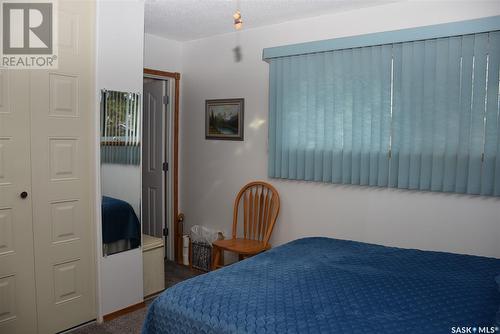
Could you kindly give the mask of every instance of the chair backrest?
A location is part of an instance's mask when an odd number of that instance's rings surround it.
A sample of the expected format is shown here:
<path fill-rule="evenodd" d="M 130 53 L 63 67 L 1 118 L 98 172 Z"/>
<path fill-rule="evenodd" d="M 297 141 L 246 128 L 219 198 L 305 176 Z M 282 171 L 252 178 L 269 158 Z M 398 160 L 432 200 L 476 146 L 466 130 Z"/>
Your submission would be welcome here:
<path fill-rule="evenodd" d="M 247 239 L 263 241 L 267 245 L 279 213 L 280 205 L 279 195 L 276 189 L 271 185 L 265 182 L 259 181 L 255 181 L 249 183 L 242 188 L 235 199 L 233 215 L 233 226 L 232 235 L 235 239 L 237 234 L 238 214 L 241 200 L 243 202 L 243 238 Z"/>

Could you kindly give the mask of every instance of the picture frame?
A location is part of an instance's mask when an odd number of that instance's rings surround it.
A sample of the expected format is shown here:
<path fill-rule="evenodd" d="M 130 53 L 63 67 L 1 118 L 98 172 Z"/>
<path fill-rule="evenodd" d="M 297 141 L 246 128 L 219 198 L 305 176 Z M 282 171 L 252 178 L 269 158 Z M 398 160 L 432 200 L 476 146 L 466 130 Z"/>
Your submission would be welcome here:
<path fill-rule="evenodd" d="M 225 140 L 244 141 L 244 98 L 232 98 L 230 99 L 214 99 L 205 101 L 205 138 L 208 140 Z"/>

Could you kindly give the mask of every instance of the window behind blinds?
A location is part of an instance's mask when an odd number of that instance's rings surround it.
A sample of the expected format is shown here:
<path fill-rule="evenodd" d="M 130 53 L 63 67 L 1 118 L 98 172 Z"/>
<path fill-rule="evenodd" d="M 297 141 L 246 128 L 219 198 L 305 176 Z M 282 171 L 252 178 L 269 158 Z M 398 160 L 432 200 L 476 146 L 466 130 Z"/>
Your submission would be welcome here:
<path fill-rule="evenodd" d="M 102 91 L 101 96 L 101 157 L 102 163 L 123 164 L 139 165 L 140 161 L 141 122 L 140 111 L 141 106 L 140 95 L 135 93 L 111 91 Z"/>
<path fill-rule="evenodd" d="M 499 89 L 500 31 L 446 37 L 281 57 L 270 58 L 269 169 L 270 177 L 338 183 L 500 196 L 500 96 Z"/>

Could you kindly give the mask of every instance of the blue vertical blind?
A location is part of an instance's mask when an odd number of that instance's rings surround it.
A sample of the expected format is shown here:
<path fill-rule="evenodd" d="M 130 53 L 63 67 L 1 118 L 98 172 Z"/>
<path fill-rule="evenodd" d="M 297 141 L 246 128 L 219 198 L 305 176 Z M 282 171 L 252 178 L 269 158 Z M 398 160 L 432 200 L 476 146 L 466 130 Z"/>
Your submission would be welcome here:
<path fill-rule="evenodd" d="M 140 154 L 141 122 L 140 111 L 141 103 L 139 94 L 133 93 L 103 90 L 101 94 L 101 163 L 133 165 L 140 165 Z"/>
<path fill-rule="evenodd" d="M 338 50 L 308 54 L 270 58 L 269 171 L 269 177 L 350 184 L 500 196 L 500 94 L 499 89 L 500 31 L 490 32 Z"/>

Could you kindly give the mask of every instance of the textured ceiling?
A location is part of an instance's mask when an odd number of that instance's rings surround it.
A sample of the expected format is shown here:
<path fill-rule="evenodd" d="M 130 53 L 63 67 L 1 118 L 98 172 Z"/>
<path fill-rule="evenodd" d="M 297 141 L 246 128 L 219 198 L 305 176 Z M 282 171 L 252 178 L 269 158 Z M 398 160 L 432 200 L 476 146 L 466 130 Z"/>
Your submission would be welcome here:
<path fill-rule="evenodd" d="M 316 16 L 384 4 L 401 0 L 239 0 L 145 0 L 145 31 L 148 33 L 180 41 L 186 41 L 234 31 L 232 24 L 232 15 L 239 4 L 244 23 L 243 29 L 253 28 L 301 18 Z"/>

